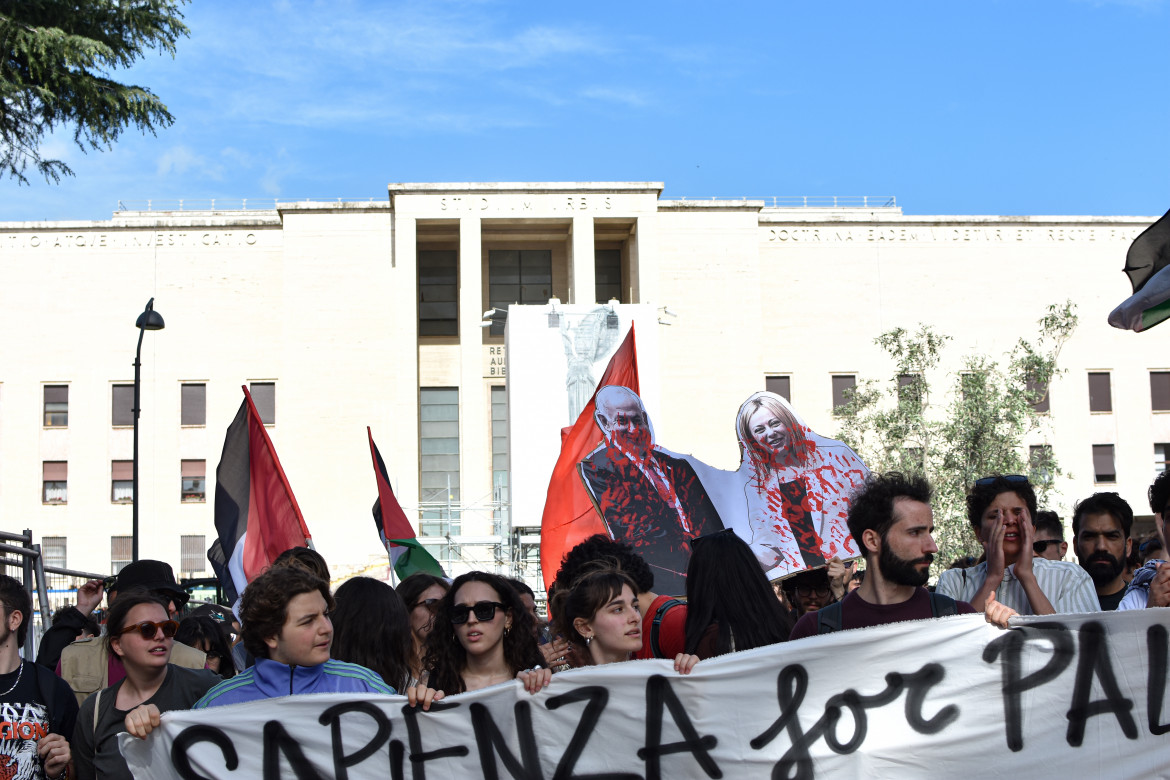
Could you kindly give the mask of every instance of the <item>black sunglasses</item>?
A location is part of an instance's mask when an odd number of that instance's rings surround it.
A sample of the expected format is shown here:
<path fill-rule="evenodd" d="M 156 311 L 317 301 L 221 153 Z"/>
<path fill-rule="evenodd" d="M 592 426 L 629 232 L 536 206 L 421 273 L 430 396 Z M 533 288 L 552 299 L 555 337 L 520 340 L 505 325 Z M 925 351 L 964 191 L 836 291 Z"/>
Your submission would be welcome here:
<path fill-rule="evenodd" d="M 421 606 L 432 612 L 436 611 L 437 603 L 441 600 L 438 598 L 429 598 L 416 602 L 411 608 L 412 610 Z"/>
<path fill-rule="evenodd" d="M 161 629 L 165 638 L 172 638 L 176 635 L 179 625 L 178 621 L 172 620 L 167 620 L 162 622 L 143 621 L 139 623 L 124 627 L 118 634 L 121 635 L 135 631 L 138 631 L 144 640 L 150 640 L 154 639 L 159 629 Z"/>
<path fill-rule="evenodd" d="M 459 625 L 467 622 L 471 613 L 474 612 L 477 620 L 483 622 L 487 622 L 494 619 L 497 608 L 507 611 L 507 606 L 499 602 L 487 601 L 480 601 L 471 606 L 465 605 L 456 605 L 452 607 L 450 619 L 453 625 Z"/>
<path fill-rule="evenodd" d="M 1043 540 L 1033 541 L 1032 546 L 1035 554 L 1043 554 L 1049 545 L 1057 545 L 1061 544 L 1062 540 L 1056 539 L 1050 539 L 1048 540 Z"/>
<path fill-rule="evenodd" d="M 979 487 L 983 487 L 992 485 L 997 481 L 1002 480 L 1014 484 L 1029 484 L 1029 478 L 1023 475 L 1014 474 L 1012 475 L 999 475 L 981 478 L 974 482 L 974 486 Z"/>

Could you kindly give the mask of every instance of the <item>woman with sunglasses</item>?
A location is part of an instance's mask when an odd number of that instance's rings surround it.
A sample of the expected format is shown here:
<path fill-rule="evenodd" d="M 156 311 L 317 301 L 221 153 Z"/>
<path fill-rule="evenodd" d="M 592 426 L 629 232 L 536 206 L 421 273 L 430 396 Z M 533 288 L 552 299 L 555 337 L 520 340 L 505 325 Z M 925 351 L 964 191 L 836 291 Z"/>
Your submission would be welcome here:
<path fill-rule="evenodd" d="M 122 592 L 109 611 L 106 642 L 110 653 L 119 657 L 127 674 L 123 680 L 90 696 L 81 706 L 72 740 L 76 778 L 87 780 L 97 777 L 116 780 L 131 780 L 132 776 L 118 749 L 118 736 L 123 730 L 140 737 L 156 725 L 162 712 L 189 708 L 222 678 L 207 669 L 194 670 L 170 665 L 169 659 L 178 623 L 169 618 L 166 603 L 146 590 L 135 589 Z"/>
<path fill-rule="evenodd" d="M 438 603 L 434 623 L 427 640 L 424 664 L 426 671 L 417 687 L 408 689 L 407 695 L 411 704 L 422 703 L 424 709 L 444 695 L 473 691 L 520 678 L 531 693 L 547 684 L 551 671 L 539 668 L 543 660 L 535 639 L 533 622 L 515 590 L 500 576 L 480 571 L 473 571 L 460 576 Z"/>
<path fill-rule="evenodd" d="M 409 688 L 418 683 L 423 670 L 422 662 L 426 640 L 432 629 L 439 600 L 448 592 L 450 586 L 445 579 L 429 574 L 421 572 L 411 575 L 400 582 L 395 590 L 407 608 L 412 646 L 409 661 L 411 679 Z"/>

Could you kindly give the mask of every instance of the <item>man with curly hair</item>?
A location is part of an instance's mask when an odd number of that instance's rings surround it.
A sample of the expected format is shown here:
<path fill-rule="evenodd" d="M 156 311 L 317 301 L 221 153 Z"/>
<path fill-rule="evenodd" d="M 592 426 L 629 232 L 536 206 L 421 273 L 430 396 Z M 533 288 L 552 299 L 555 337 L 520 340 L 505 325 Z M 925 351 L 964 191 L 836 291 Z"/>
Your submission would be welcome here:
<path fill-rule="evenodd" d="M 293 567 L 273 567 L 249 583 L 242 597 L 240 612 L 243 642 L 256 661 L 253 667 L 213 688 L 195 705 L 196 709 L 296 694 L 313 693 L 395 693 L 377 674 L 364 667 L 329 659 L 333 630 L 329 614 L 334 602 L 326 582 L 302 569 Z"/>

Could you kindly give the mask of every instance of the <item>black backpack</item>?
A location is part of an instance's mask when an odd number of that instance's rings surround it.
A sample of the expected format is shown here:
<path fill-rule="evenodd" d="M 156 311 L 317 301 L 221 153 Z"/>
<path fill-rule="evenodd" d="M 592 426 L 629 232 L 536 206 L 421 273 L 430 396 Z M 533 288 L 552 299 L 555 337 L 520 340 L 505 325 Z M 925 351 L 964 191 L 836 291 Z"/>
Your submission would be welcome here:
<path fill-rule="evenodd" d="M 818 611 L 817 616 L 818 634 L 832 633 L 842 629 L 842 601 L 838 601 Z M 957 614 L 957 608 L 955 600 L 942 594 L 928 591 L 932 617 L 943 617 Z"/>

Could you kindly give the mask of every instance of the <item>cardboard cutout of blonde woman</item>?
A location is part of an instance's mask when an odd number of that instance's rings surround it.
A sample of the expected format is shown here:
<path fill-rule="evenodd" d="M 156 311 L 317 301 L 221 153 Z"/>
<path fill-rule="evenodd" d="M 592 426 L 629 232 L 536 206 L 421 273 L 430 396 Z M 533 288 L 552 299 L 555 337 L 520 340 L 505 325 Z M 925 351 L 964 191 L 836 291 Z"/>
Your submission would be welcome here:
<path fill-rule="evenodd" d="M 752 394 L 741 407 L 735 424 L 741 452 L 741 464 L 738 475 L 743 483 L 741 495 L 744 507 L 743 521 L 729 524 L 747 541 L 771 580 L 825 565 L 834 556 L 846 559 L 859 557 L 860 552 L 847 527 L 846 519 L 852 494 L 863 483 L 869 472 L 858 456 L 844 443 L 817 435 L 804 424 L 784 398 L 773 393 L 759 392 Z M 725 502 L 730 499 L 724 490 L 718 490 Z"/>

